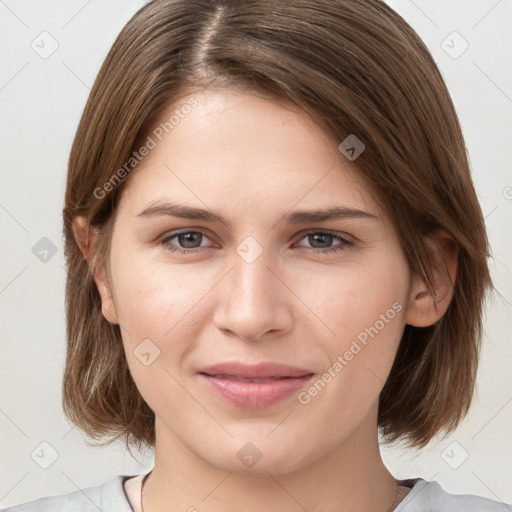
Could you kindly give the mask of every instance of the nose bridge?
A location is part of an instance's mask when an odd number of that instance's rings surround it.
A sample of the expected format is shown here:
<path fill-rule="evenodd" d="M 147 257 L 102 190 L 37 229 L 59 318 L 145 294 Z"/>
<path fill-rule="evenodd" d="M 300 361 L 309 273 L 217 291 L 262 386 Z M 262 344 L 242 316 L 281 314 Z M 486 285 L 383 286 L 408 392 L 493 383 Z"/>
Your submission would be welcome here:
<path fill-rule="evenodd" d="M 280 331 L 290 327 L 291 315 L 283 291 L 278 289 L 281 285 L 271 269 L 276 267 L 271 249 L 266 249 L 253 237 L 247 237 L 237 246 L 232 258 L 230 266 L 232 270 L 223 282 L 223 287 L 219 307 L 215 315 L 215 321 L 218 328 L 230 331 L 245 339 L 257 339 L 269 331 Z"/>
<path fill-rule="evenodd" d="M 261 307 L 271 302 L 270 297 L 275 283 L 271 282 L 276 279 L 268 267 L 272 267 L 272 253 L 270 249 L 266 248 L 261 244 L 252 236 L 248 236 L 237 246 L 233 258 L 233 269 L 231 279 L 233 282 L 233 288 L 232 292 L 248 306 L 257 306 Z"/>

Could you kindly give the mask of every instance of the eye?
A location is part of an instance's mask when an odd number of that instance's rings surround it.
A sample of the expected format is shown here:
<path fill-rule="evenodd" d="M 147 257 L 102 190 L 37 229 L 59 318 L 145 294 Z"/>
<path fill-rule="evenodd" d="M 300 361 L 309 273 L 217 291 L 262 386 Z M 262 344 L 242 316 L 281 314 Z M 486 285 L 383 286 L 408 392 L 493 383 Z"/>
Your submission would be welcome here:
<path fill-rule="evenodd" d="M 200 247 L 207 247 L 207 245 L 202 245 L 204 241 L 209 239 L 207 235 L 201 231 L 181 231 L 183 232 L 172 233 L 168 236 L 164 237 L 160 242 L 163 247 L 172 252 L 176 252 L 184 254 L 191 254 L 205 251 Z M 319 253 L 338 252 L 346 249 L 354 244 L 350 236 L 328 231 L 310 231 L 302 236 L 300 240 L 307 239 L 313 245 L 310 252 Z M 336 240 L 340 242 L 336 245 L 332 247 L 332 242 Z M 308 248 L 302 245 L 296 245 L 300 247 Z M 176 242 L 172 242 L 176 239 Z"/>
<path fill-rule="evenodd" d="M 313 247 L 311 252 L 318 253 L 338 252 L 348 248 L 353 245 L 353 242 L 348 235 L 341 236 L 340 234 L 328 231 L 310 231 L 303 236 L 300 240 L 306 239 L 315 246 L 315 245 L 319 245 L 319 247 Z M 331 247 L 331 245 L 335 239 L 341 241 L 336 245 Z"/>
<path fill-rule="evenodd" d="M 190 253 L 205 252 L 201 250 L 193 250 L 202 246 L 201 244 L 204 238 L 209 238 L 201 231 L 185 231 L 181 232 L 175 233 L 162 239 L 161 244 L 167 249 L 173 252 L 186 253 Z M 170 242 L 175 239 L 177 239 L 177 241 L 181 246 L 180 248 Z"/>

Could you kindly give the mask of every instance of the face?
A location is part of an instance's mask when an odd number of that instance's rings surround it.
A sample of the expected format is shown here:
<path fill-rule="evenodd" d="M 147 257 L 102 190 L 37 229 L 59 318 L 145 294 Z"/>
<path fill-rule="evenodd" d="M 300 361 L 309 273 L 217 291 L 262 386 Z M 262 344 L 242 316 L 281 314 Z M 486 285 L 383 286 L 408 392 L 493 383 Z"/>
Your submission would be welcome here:
<path fill-rule="evenodd" d="M 129 176 L 116 213 L 111 243 L 112 302 L 103 291 L 104 311 L 110 320 L 120 324 L 129 367 L 142 396 L 156 414 L 157 445 L 178 446 L 220 469 L 239 472 L 285 474 L 326 457 L 359 438 L 362 445 L 375 435 L 378 397 L 390 370 L 406 320 L 410 283 L 409 269 L 389 219 L 382 212 L 345 157 L 310 118 L 295 108 L 250 94 L 223 89 L 195 93 L 181 99 L 161 115 L 164 122 L 192 96 L 197 104 L 162 138 Z M 304 214 L 336 209 L 336 217 Z M 189 215 L 195 209 L 203 210 L 203 214 Z"/>

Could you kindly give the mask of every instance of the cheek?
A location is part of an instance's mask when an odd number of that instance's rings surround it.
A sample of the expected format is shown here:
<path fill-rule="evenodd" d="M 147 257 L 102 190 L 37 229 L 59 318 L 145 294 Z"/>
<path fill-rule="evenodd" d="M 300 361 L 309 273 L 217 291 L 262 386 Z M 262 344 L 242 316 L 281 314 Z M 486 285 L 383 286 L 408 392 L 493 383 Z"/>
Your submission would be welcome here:
<path fill-rule="evenodd" d="M 200 339 L 200 328 L 204 319 L 198 317 L 205 312 L 199 307 L 200 298 L 204 295 L 207 278 L 198 279 L 191 267 L 156 264 L 151 258 L 138 257 L 134 251 L 130 257 L 112 252 L 112 265 L 116 308 L 121 326 L 123 342 L 130 371 L 139 391 L 150 406 L 156 410 L 160 407 L 175 408 L 187 397 L 179 398 L 181 391 L 173 377 L 181 382 L 187 355 L 196 347 L 196 340 Z"/>
<path fill-rule="evenodd" d="M 391 331 L 395 334 L 400 331 L 403 317 L 400 313 L 405 307 L 407 284 L 407 274 L 403 266 L 392 266 L 390 262 L 379 262 L 378 265 L 342 268 L 335 270 L 331 269 L 323 275 L 316 272 L 305 272 L 297 282 L 297 295 L 302 298 L 308 298 L 303 301 L 309 309 L 315 313 L 325 326 L 325 339 L 332 339 L 332 346 L 337 347 L 356 337 L 367 329 L 377 324 L 379 331 L 389 332 L 389 337 L 393 338 Z M 383 321 L 380 315 L 385 315 Z"/>
<path fill-rule="evenodd" d="M 193 268 L 185 265 L 165 265 L 146 255 L 142 252 L 133 251 L 130 255 L 112 254 L 112 267 L 116 269 L 113 275 L 116 307 L 120 321 L 128 331 L 134 331 L 139 334 L 147 335 L 151 334 L 159 339 L 172 332 L 187 315 L 188 311 L 192 312 L 194 306 L 204 292 L 205 282 L 206 276 L 201 275 L 204 279 L 199 279 Z"/>
<path fill-rule="evenodd" d="M 304 289 L 297 294 L 306 294 L 306 285 L 315 292 L 309 294 L 308 306 L 316 313 L 326 328 L 322 328 L 323 349 L 329 361 L 324 374 L 329 389 L 327 393 L 310 390 L 317 404 L 324 402 L 327 407 L 331 400 L 341 401 L 339 411 L 363 411 L 375 400 L 383 386 L 391 368 L 400 341 L 404 326 L 407 283 L 407 266 L 393 265 L 391 260 L 357 270 L 353 268 L 335 273 L 331 272 L 328 279 L 320 279 L 312 276 L 310 280 L 305 276 L 303 283 Z M 323 389 L 320 382 L 316 388 Z"/>

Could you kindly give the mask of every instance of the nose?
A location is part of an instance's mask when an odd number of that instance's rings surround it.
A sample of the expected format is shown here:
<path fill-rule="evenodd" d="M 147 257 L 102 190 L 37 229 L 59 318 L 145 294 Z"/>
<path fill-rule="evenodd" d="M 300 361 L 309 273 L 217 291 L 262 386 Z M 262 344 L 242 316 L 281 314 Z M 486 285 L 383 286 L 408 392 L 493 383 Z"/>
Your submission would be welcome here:
<path fill-rule="evenodd" d="M 214 314 L 214 323 L 217 328 L 231 336 L 235 336 L 246 341 L 253 341 L 275 337 L 283 336 L 292 329 L 293 321 L 292 309 L 293 305 L 293 293 L 285 286 L 286 278 L 273 259 L 270 251 L 264 250 L 254 261 L 246 260 L 235 252 L 232 259 L 228 275 L 219 283 L 217 307 Z"/>

